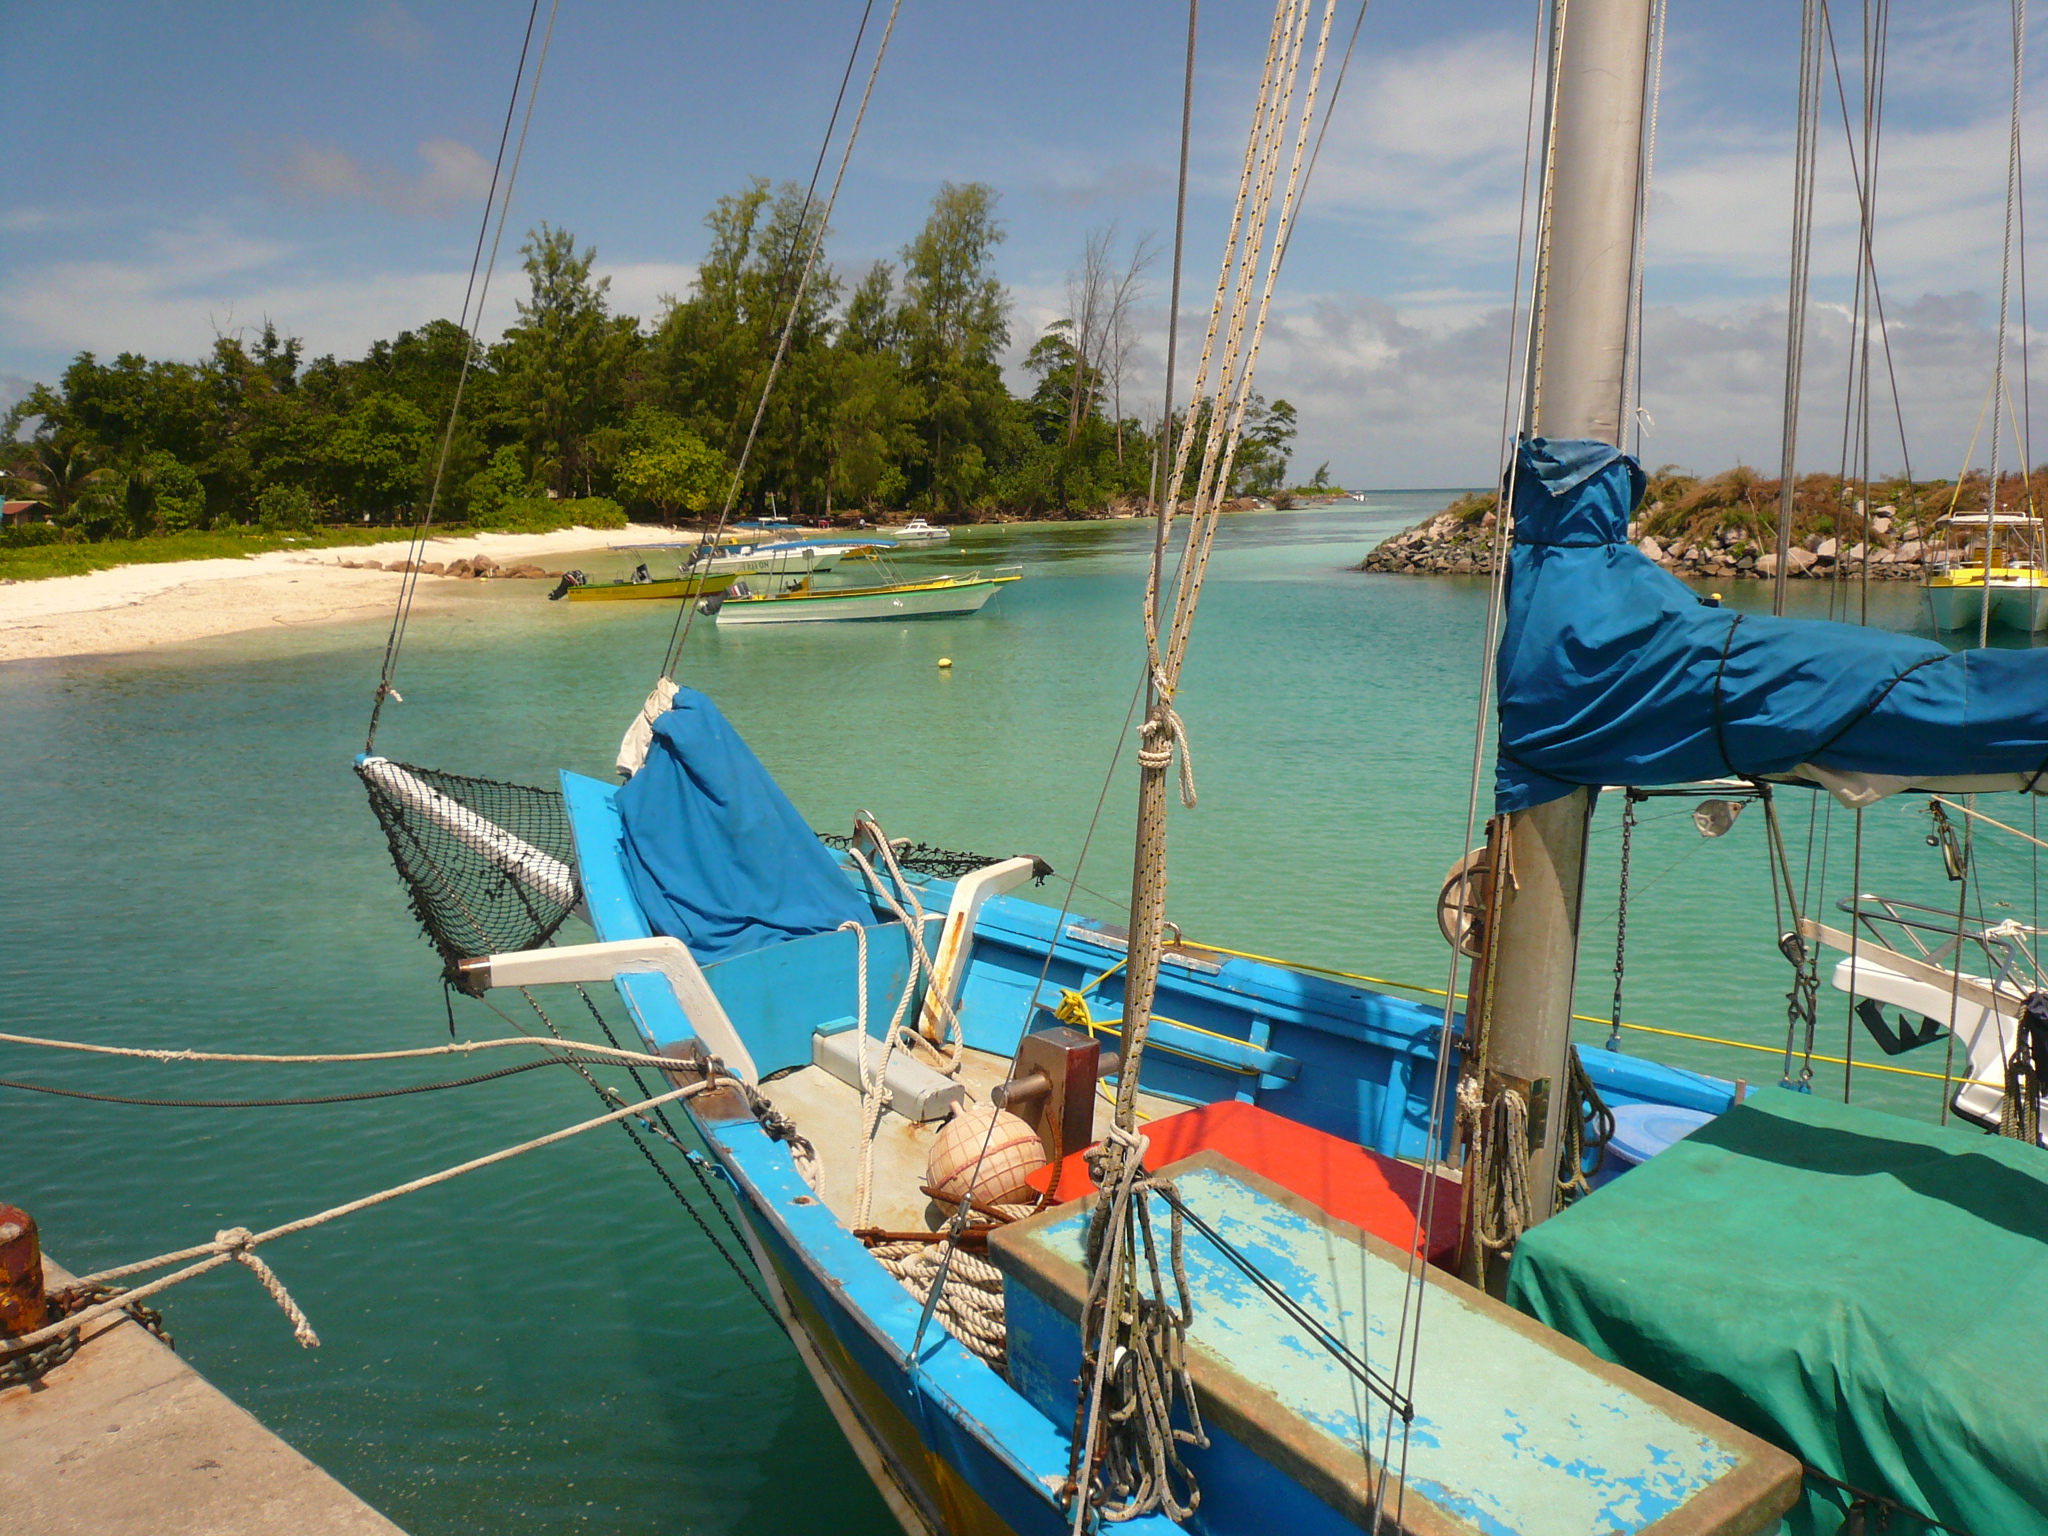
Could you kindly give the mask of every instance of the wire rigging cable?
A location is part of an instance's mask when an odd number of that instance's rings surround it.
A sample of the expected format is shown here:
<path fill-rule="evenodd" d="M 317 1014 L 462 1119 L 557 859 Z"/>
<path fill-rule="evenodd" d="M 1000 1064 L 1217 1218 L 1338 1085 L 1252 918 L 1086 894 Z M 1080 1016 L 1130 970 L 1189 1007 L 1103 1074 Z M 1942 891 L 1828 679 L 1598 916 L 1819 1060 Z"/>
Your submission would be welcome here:
<path fill-rule="evenodd" d="M 828 226 L 886 54 L 902 0 L 893 1 L 830 191 L 816 219 L 805 261 L 789 303 L 787 314 L 714 532 L 704 542 L 714 545 L 730 518 L 743 486 L 746 470 L 770 398 L 783 363 L 828 231 Z M 663 661 L 661 679 L 671 679 L 687 642 L 696 606 L 685 599 Z M 848 66 L 850 72 L 869 18 L 865 9 Z M 824 142 L 828 146 L 839 109 L 836 103 Z M 825 154 L 821 145 L 820 165 Z M 800 218 L 799 233 L 805 227 Z"/>
<path fill-rule="evenodd" d="M 437 506 L 464 390 L 478 350 L 478 333 L 520 165 L 560 1 L 552 0 L 550 14 L 534 69 L 517 143 L 501 200 L 498 196 L 499 178 L 540 0 L 532 0 L 519 58 L 458 323 L 466 339 L 465 350 L 442 439 L 427 505 L 414 531 L 367 728 L 364 752 L 372 752 L 385 698 L 397 696 L 393 683 L 420 574 L 419 561 Z M 498 216 L 480 286 L 476 275 L 495 200 Z"/>
<path fill-rule="evenodd" d="M 1797 487 L 1796 449 L 1810 279 L 1819 112 L 1821 99 L 1820 0 L 1803 0 L 1799 92 L 1795 138 L 1793 220 L 1788 299 L 1785 383 L 1781 432 L 1781 473 L 1772 612 L 1784 615 Z"/>

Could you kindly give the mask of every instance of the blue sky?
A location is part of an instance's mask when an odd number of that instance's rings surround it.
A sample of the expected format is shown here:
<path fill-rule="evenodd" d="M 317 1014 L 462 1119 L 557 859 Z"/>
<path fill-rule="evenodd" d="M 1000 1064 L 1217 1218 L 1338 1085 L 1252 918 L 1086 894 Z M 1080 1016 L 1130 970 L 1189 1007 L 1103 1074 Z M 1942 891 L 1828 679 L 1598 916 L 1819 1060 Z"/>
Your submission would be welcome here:
<path fill-rule="evenodd" d="M 339 0 L 330 5 L 9 5 L 10 171 L 0 197 L 0 399 L 56 372 L 79 348 L 197 357 L 215 332 L 275 322 L 319 351 L 346 353 L 455 308 L 526 9 L 522 4 Z M 1301 408 L 1300 468 L 1328 459 L 1339 480 L 1378 486 L 1466 484 L 1490 477 L 1499 417 L 1533 11 L 1530 5 L 1374 0 L 1283 280 L 1259 380 Z M 1015 357 L 1055 314 L 1088 231 L 1114 221 L 1127 239 L 1170 235 L 1183 6 L 907 0 L 835 220 L 829 255 L 843 272 L 895 254 L 944 178 L 996 186 L 1008 232 L 999 265 L 1016 298 Z M 546 217 L 596 246 L 620 308 L 645 317 L 689 283 L 707 207 L 751 176 L 807 177 L 859 12 L 858 3 L 716 5 L 563 2 L 514 209 L 516 229 Z M 1679 3 L 1666 53 L 1647 279 L 1646 458 L 1704 469 L 1777 461 L 1798 5 Z M 1893 25 L 1876 244 L 1915 471 L 1953 474 L 1989 386 L 2003 198 L 2009 11 L 1964 4 L 1899 14 Z M 1187 299 L 1198 321 L 1212 288 L 1270 12 L 1210 0 L 1199 46 Z M 1803 464 L 1837 462 L 1855 224 L 1837 103 L 1827 102 Z M 1156 397 L 1165 319 L 1165 262 L 1155 267 L 1133 393 Z M 1846 7 L 1840 47 L 1854 110 L 1858 13 Z M 517 276 L 497 288 L 486 329 L 508 319 Z M 1896 431 L 1879 436 L 1879 462 L 1898 464 Z"/>

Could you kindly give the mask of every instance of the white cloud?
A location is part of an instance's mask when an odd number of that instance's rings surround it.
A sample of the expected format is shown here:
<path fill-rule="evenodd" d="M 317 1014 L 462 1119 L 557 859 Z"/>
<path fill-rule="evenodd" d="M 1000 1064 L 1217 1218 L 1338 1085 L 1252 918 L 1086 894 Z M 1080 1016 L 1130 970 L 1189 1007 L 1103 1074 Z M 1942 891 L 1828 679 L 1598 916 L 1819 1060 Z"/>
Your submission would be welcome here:
<path fill-rule="evenodd" d="M 18 355 L 36 350 L 64 356 L 85 348 L 107 355 L 130 350 L 154 357 L 198 357 L 210 348 L 215 335 L 258 327 L 266 320 L 305 340 L 309 354 L 357 355 L 373 340 L 459 313 L 467 266 L 436 270 L 320 271 L 303 247 L 250 237 L 223 223 L 207 221 L 152 234 L 131 258 L 60 262 L 20 271 L 0 283 L 0 339 Z M 696 269 L 687 263 L 645 262 L 600 266 L 599 275 L 610 275 L 612 308 L 648 322 L 657 315 L 661 294 L 687 294 Z M 493 339 L 511 322 L 526 285 L 515 255 L 501 254 L 482 328 Z"/>
<path fill-rule="evenodd" d="M 662 311 L 666 297 L 687 298 L 698 272 L 695 263 L 642 262 L 598 266 L 598 276 L 610 276 L 609 302 L 612 312 L 636 316 L 644 325 L 651 325 Z"/>
<path fill-rule="evenodd" d="M 288 196 L 309 201 L 333 199 L 373 203 L 400 215 L 437 216 L 466 209 L 479 211 L 490 182 L 490 164 L 473 148 L 456 140 L 436 138 L 420 142 L 417 152 L 423 168 L 410 174 L 390 166 L 364 162 L 336 146 L 299 144 L 270 166 L 269 179 Z"/>
<path fill-rule="evenodd" d="M 422 57 L 432 39 L 432 33 L 396 0 L 372 0 L 357 24 L 357 32 L 379 49 L 413 62 Z"/>

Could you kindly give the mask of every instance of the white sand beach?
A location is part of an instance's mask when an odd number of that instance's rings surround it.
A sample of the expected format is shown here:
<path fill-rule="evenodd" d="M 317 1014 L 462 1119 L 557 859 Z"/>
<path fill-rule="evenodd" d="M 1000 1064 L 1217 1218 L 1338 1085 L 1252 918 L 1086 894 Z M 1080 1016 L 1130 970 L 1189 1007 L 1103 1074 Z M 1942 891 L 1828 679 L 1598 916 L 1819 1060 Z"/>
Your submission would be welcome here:
<path fill-rule="evenodd" d="M 348 566 L 403 561 L 413 553 L 405 540 L 380 544 L 301 551 L 276 551 L 248 557 L 127 566 L 84 574 L 0 585 L 0 662 L 123 652 L 260 628 L 369 618 L 390 612 L 401 573 Z M 673 539 L 671 530 L 631 525 L 621 530 L 566 529 L 544 534 L 491 534 L 431 539 L 419 557 L 423 566 L 487 556 L 501 566 L 538 565 L 558 571 L 577 553 L 605 549 L 613 543 Z M 414 611 L 429 611 L 444 601 L 460 578 L 428 576 L 420 580 Z"/>

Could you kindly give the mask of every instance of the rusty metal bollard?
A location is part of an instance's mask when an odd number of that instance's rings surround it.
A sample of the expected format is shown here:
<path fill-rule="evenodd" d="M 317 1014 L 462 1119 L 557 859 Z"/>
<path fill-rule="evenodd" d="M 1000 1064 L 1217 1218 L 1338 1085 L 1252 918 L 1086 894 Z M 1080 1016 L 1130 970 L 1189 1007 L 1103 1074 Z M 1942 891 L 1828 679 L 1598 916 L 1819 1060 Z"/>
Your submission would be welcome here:
<path fill-rule="evenodd" d="M 0 1204 L 0 1337 L 23 1335 L 45 1326 L 49 1318 L 37 1228 L 33 1217 L 16 1206 Z"/>

